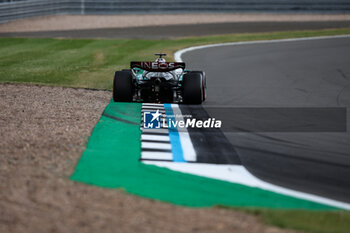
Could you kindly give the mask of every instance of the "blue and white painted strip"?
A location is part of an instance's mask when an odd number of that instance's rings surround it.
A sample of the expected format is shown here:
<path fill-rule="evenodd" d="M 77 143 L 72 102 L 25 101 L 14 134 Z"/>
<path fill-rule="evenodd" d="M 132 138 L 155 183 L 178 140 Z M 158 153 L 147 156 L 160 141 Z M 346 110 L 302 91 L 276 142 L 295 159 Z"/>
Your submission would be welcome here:
<path fill-rule="evenodd" d="M 182 130 L 181 128 L 181 132 L 178 132 L 181 144 L 181 146 L 183 153 L 184 160 L 190 162 L 195 162 L 196 160 L 196 153 L 189 134 L 187 130 L 184 127 Z M 173 113 L 175 114 L 175 120 L 179 122 L 180 121 L 184 121 L 184 118 L 181 116 L 183 115 L 180 108 L 178 104 L 171 104 L 171 108 L 173 109 Z"/>
<path fill-rule="evenodd" d="M 182 129 L 180 132 L 178 129 L 173 127 L 169 130 L 166 126 L 159 129 L 143 129 L 143 120 L 142 118 L 141 124 L 141 128 L 142 132 L 141 137 L 141 156 L 140 160 L 145 161 L 161 161 L 184 162 L 196 162 L 196 153 L 191 140 L 188 131 Z M 162 113 L 161 120 L 166 119 L 166 123 L 169 119 L 176 121 L 184 120 L 180 109 L 179 105 L 175 104 L 161 104 L 143 103 L 141 111 L 143 117 L 143 113 L 147 111 L 155 111 L 159 110 L 160 113 Z"/>
<path fill-rule="evenodd" d="M 176 127 L 172 126 L 170 126 L 169 130 L 169 134 L 171 145 L 171 150 L 173 154 L 173 161 L 176 162 L 186 162 L 184 158 L 179 133 Z M 167 119 L 171 122 L 175 122 L 176 119 L 172 108 L 171 104 L 164 104 L 164 106 L 166 114 Z"/>

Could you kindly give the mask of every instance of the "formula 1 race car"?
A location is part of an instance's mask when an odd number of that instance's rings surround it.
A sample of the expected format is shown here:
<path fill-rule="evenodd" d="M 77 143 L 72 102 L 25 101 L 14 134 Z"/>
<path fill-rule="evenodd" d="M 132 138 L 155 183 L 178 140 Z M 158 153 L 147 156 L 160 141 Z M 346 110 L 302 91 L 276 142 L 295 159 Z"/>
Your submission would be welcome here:
<path fill-rule="evenodd" d="M 185 70 L 185 63 L 181 62 L 167 62 L 163 57 L 167 55 L 162 53 L 157 53 L 156 56 L 160 56 L 153 62 L 130 62 L 130 68 L 132 69 L 117 71 L 115 73 L 113 87 L 113 100 L 116 102 L 131 102 L 133 101 L 142 102 L 165 103 L 163 102 L 172 103 L 201 104 L 206 98 L 206 77 L 204 71 L 193 71 Z"/>

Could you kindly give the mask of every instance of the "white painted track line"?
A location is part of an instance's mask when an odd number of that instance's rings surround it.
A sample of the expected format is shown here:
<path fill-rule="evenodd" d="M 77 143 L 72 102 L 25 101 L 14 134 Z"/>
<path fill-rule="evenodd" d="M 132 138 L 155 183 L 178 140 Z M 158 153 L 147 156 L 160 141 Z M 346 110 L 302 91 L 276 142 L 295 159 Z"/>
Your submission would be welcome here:
<path fill-rule="evenodd" d="M 350 210 L 350 204 L 326 198 L 311 194 L 301 192 L 271 184 L 260 179 L 254 176 L 247 170 L 243 166 L 239 165 L 217 165 L 211 164 L 189 163 L 177 163 L 169 162 L 149 161 L 145 162 L 146 164 L 150 164 L 168 168 L 179 172 L 188 173 L 196 175 L 230 182 L 244 185 L 278 193 L 285 195 L 291 196 L 302 199 L 320 203 L 336 207 L 345 209 Z"/>
<path fill-rule="evenodd" d="M 172 153 L 170 152 L 153 152 L 143 151 L 141 154 L 141 159 L 159 160 L 172 160 L 173 158 Z"/>
<path fill-rule="evenodd" d="M 141 135 L 141 140 L 149 140 L 162 141 L 166 141 L 170 142 L 170 140 L 169 136 L 155 135 L 143 135 L 145 134 Z"/>
<path fill-rule="evenodd" d="M 166 149 L 171 150 L 171 144 L 169 143 L 164 143 L 148 142 L 142 142 L 141 145 L 142 149 Z"/>
<path fill-rule="evenodd" d="M 164 104 L 154 103 L 142 103 L 142 106 L 158 106 L 164 108 L 163 105 Z"/>
<path fill-rule="evenodd" d="M 160 133 L 163 134 L 167 134 L 168 136 L 169 132 L 168 129 L 163 128 L 155 129 L 146 129 L 142 127 L 141 129 L 143 133 L 156 134 Z"/>

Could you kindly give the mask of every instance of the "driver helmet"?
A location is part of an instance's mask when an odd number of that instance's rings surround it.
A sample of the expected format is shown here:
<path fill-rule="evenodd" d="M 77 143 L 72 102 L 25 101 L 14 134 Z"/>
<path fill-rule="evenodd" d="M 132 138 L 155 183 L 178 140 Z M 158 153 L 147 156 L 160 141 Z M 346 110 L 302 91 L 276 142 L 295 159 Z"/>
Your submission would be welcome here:
<path fill-rule="evenodd" d="M 158 58 L 154 61 L 158 63 L 163 63 L 167 61 L 163 58 Z"/>

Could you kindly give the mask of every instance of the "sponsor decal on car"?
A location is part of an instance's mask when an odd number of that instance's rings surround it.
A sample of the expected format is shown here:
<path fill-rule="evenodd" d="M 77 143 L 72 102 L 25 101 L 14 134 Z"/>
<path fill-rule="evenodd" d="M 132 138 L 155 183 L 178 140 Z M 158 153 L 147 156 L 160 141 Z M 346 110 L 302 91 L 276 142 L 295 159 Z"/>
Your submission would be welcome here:
<path fill-rule="evenodd" d="M 185 63 L 177 62 L 131 62 L 130 68 L 140 68 L 149 71 L 159 72 L 164 71 L 169 71 L 174 70 L 180 68 L 184 69 L 185 67 Z"/>

